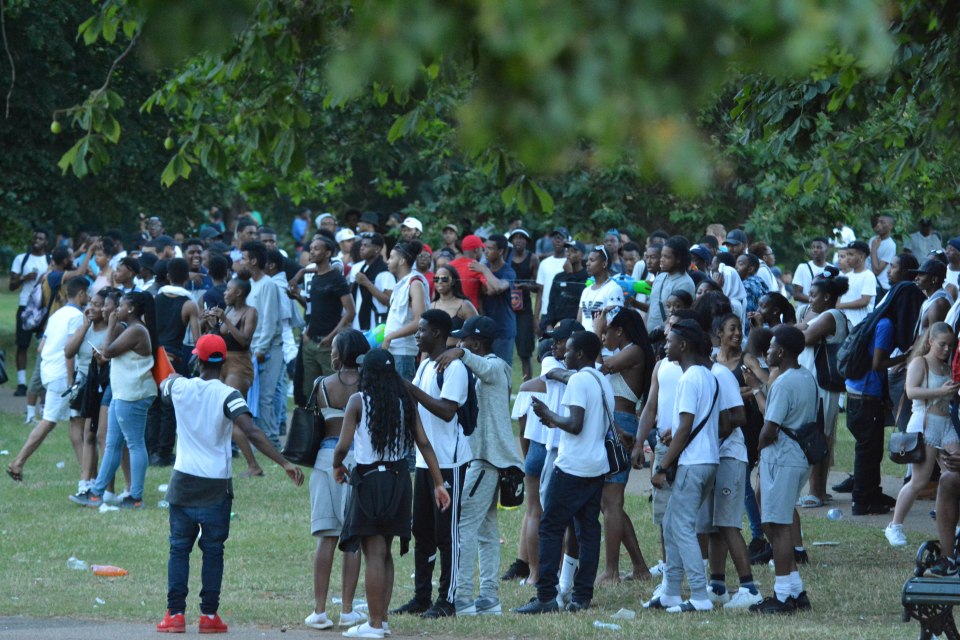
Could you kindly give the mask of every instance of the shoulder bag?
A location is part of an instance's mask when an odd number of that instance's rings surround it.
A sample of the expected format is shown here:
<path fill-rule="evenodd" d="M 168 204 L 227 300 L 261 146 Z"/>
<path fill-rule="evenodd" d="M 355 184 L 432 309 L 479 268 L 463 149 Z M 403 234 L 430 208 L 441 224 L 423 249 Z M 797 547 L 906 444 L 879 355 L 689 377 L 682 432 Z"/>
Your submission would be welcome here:
<path fill-rule="evenodd" d="M 829 392 L 842 392 L 846 390 L 845 378 L 840 372 L 838 362 L 838 353 L 842 343 L 828 344 L 824 338 L 814 347 L 816 378 L 819 387 Z M 839 314 L 843 321 L 848 322 L 843 314 Z M 838 318 L 834 315 L 835 323 L 839 322 Z M 839 331 L 839 327 L 835 327 L 835 332 Z"/>
<path fill-rule="evenodd" d="M 324 419 L 317 407 L 316 399 L 317 391 L 323 384 L 322 378 L 316 382 L 305 408 L 295 407 L 293 413 L 284 446 L 281 454 L 289 461 L 300 466 L 313 468 L 323 439 L 324 429 Z"/>
<path fill-rule="evenodd" d="M 897 431 L 892 433 L 888 445 L 888 456 L 891 461 L 897 464 L 919 464 L 925 461 L 925 448 L 924 433 L 926 425 L 928 403 L 924 402 L 925 407 L 923 423 L 923 431 L 911 433 Z M 929 366 L 925 358 L 923 359 L 925 369 L 924 380 L 924 388 L 927 387 L 929 376 Z M 906 393 L 904 389 L 904 402 L 906 402 Z"/>
<path fill-rule="evenodd" d="M 781 427 L 781 431 L 788 437 L 796 442 L 800 447 L 810 465 L 820 464 L 829 454 L 828 442 L 824 430 L 824 411 L 823 402 L 819 401 L 817 415 L 815 421 L 803 424 L 800 428 L 793 430 Z"/>
<path fill-rule="evenodd" d="M 630 466 L 630 455 L 619 436 L 618 430 L 613 417 L 606 402 L 606 399 L 600 379 L 595 378 L 600 388 L 600 394 L 604 410 L 608 424 L 604 439 L 604 447 L 609 465 L 609 470 L 608 475 L 613 475 L 627 470 Z M 588 371 L 595 372 L 593 368 Z"/>

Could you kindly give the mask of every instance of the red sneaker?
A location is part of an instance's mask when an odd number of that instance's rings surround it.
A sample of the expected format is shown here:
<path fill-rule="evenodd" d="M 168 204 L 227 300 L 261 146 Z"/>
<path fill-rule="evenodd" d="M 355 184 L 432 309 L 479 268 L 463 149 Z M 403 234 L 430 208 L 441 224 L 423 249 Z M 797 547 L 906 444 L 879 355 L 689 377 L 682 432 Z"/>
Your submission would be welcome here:
<path fill-rule="evenodd" d="M 163 619 L 157 626 L 157 631 L 164 633 L 185 633 L 185 621 L 183 613 L 171 615 L 168 609 Z"/>
<path fill-rule="evenodd" d="M 201 614 L 199 621 L 199 633 L 203 634 L 208 633 L 226 633 L 228 629 L 227 625 L 222 621 L 218 614 L 215 614 L 213 618 L 208 617 L 206 614 Z"/>

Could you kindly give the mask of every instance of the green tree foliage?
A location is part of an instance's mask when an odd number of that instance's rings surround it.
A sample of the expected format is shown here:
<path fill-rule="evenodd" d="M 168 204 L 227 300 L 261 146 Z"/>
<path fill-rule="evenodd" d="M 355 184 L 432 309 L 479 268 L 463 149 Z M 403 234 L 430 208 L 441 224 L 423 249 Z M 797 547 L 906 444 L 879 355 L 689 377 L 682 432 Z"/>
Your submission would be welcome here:
<path fill-rule="evenodd" d="M 89 3 L 48 0 L 5 1 L 6 42 L 16 68 L 16 81 L 9 96 L 9 113 L 0 119 L 4 149 L 0 179 L 0 243 L 18 243 L 25 238 L 31 224 L 45 224 L 57 232 L 75 229 L 81 225 L 102 229 L 115 226 L 132 231 L 138 227 L 139 214 L 160 215 L 177 222 L 198 218 L 200 210 L 223 197 L 223 187 L 206 177 L 162 189 L 158 179 L 166 161 L 162 142 L 168 127 L 166 120 L 121 107 L 144 101 L 158 81 L 155 74 L 130 65 L 119 66 L 110 77 L 109 89 L 99 93 L 98 106 L 87 113 L 69 109 L 85 91 L 93 92 L 104 85 L 109 68 L 123 48 L 105 41 L 89 45 L 77 40 L 77 26 L 89 16 Z M 0 85 L 5 96 L 11 87 L 11 70 L 6 60 L 0 67 Z M 89 172 L 100 172 L 96 180 L 63 177 L 64 165 L 79 177 Z M 51 119 L 56 119 L 63 131 L 59 136 L 51 133 Z M 70 159 L 84 157 L 82 164 Z"/>

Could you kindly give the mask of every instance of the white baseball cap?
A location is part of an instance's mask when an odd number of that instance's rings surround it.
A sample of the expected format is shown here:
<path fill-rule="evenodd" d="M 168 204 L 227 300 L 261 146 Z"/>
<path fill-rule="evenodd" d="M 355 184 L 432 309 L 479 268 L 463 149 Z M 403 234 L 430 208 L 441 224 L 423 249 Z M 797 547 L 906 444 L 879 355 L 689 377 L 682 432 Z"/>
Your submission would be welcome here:
<path fill-rule="evenodd" d="M 351 229 L 344 228 L 337 232 L 335 235 L 336 242 L 339 243 L 347 240 L 351 240 L 355 238 L 355 234 Z"/>
<path fill-rule="evenodd" d="M 403 226 L 414 229 L 422 233 L 423 231 L 423 226 L 421 222 L 417 219 L 413 217 L 407 217 L 401 222 L 401 226 Z"/>

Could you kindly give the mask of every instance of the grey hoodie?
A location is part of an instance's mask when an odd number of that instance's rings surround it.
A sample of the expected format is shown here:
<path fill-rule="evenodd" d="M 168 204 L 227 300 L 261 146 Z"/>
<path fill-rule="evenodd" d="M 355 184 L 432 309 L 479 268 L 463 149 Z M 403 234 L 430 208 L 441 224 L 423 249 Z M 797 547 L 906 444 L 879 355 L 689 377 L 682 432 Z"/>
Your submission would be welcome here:
<path fill-rule="evenodd" d="M 478 381 L 477 388 L 478 416 L 476 429 L 470 437 L 470 446 L 474 459 L 484 460 L 498 469 L 505 469 L 512 466 L 522 468 L 523 464 L 519 453 L 510 415 L 510 396 L 512 377 L 512 367 L 496 355 L 479 356 L 464 349 L 463 363 L 471 369 Z"/>

